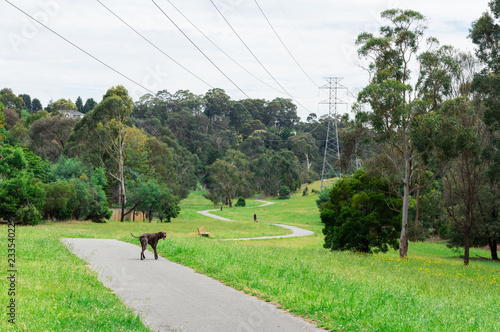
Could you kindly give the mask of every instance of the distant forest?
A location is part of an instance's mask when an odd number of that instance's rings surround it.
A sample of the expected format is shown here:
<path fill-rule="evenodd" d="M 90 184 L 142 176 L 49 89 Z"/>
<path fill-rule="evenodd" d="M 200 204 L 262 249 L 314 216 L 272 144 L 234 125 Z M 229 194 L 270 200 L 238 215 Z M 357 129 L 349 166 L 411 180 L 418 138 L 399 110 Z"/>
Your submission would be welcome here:
<path fill-rule="evenodd" d="M 205 196 L 215 204 L 232 206 L 234 198 L 251 196 L 258 192 L 277 197 L 280 188 L 284 187 L 294 193 L 302 184 L 318 180 L 321 174 L 326 135 L 328 128 L 328 117 L 310 114 L 304 123 L 297 114 L 297 108 L 291 100 L 278 97 L 272 100 L 256 99 L 233 100 L 221 89 L 211 89 L 204 95 L 197 95 L 185 89 L 173 93 L 163 90 L 153 95 L 148 93 L 133 103 L 125 87 L 117 86 L 108 90 L 99 103 L 90 98 L 84 102 L 79 96 L 75 102 L 62 98 L 43 107 L 39 100 L 27 94 L 16 94 L 8 87 L 0 91 L 4 109 L 5 135 L 3 146 L 17 147 L 40 158 L 46 174 L 39 180 L 48 186 L 70 184 L 72 179 L 81 178 L 82 173 L 62 169 L 74 167 L 85 172 L 90 179 L 96 171 L 104 174 L 101 184 L 106 204 L 123 206 L 123 215 L 130 209 L 147 212 L 151 217 L 161 217 L 160 194 L 146 202 L 145 194 L 152 191 L 169 192 L 171 201 L 185 198 L 200 183 L 208 192 Z M 46 218 L 58 218 L 83 217 L 70 208 L 61 209 L 45 205 L 40 213 Z M 338 118 L 339 129 L 350 127 L 348 117 Z M 107 214 L 99 213 L 97 219 Z"/>

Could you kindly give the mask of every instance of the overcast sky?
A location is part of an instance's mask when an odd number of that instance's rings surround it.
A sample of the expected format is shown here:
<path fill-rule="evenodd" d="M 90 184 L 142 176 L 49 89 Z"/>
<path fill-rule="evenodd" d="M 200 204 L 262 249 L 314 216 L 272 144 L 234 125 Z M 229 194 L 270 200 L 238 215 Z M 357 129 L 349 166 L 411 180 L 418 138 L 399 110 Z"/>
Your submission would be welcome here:
<path fill-rule="evenodd" d="M 151 1 L 117 0 L 86 1 L 50 0 L 24 1 L 8 0 L 13 4 L 39 20 L 57 33 L 115 70 L 109 68 L 36 23 L 5 1 L 0 1 L 0 88 L 9 87 L 16 95 L 24 93 L 41 100 L 44 107 L 52 99 L 67 98 L 74 102 L 79 95 L 84 101 L 90 97 L 99 102 L 108 88 L 121 84 L 125 86 L 134 100 L 147 93 L 165 89 L 172 93 L 178 90 L 189 90 L 197 94 L 204 94 L 211 88 L 222 88 L 234 100 L 250 97 L 271 100 L 276 97 L 293 98 L 303 119 L 310 113 L 325 114 L 328 108 L 319 103 L 328 98 L 326 91 L 317 88 L 328 83 L 323 77 L 343 77 L 342 83 L 353 95 L 368 83 L 368 75 L 359 65 L 354 42 L 358 34 L 365 31 L 376 33 L 382 23 L 380 12 L 390 8 L 415 9 L 429 19 L 427 34 L 464 51 L 474 51 L 474 46 L 467 37 L 471 23 L 487 10 L 488 0 L 423 0 L 415 1 L 343 0 L 243 0 L 159 0 Z M 174 8 L 172 4 L 213 42 L 236 62 L 230 59 L 210 42 Z M 258 4 L 285 45 L 298 63 L 299 67 L 276 36 L 257 5 Z M 112 14 L 109 9 L 149 40 L 145 40 Z M 243 44 L 214 6 L 214 3 L 247 46 Z M 340 99 L 352 102 L 343 89 L 339 94 Z M 183 35 L 167 16 L 195 43 L 196 47 Z M 339 106 L 339 112 L 348 112 L 348 106 Z"/>

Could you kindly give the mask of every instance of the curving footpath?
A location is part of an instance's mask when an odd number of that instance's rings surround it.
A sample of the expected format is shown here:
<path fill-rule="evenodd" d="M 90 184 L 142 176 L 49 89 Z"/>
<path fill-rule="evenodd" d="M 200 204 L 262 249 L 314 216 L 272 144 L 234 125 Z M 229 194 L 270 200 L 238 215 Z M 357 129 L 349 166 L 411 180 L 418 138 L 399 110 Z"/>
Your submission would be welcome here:
<path fill-rule="evenodd" d="M 91 269 L 96 272 L 99 280 L 116 294 L 127 307 L 131 308 L 152 331 L 199 331 L 210 332 L 233 331 L 290 332 L 298 331 L 315 332 L 325 331 L 307 322 L 280 309 L 274 305 L 239 291 L 207 276 L 197 273 L 192 269 L 170 261 L 160 256 L 158 260 L 154 260 L 152 251 L 146 251 L 146 260 L 139 260 L 140 247 L 133 244 L 111 239 L 63 238 L 62 243 L 75 255 L 86 261 Z M 231 240 L 241 240 L 281 238 L 310 235 L 314 232 L 287 225 L 272 224 L 293 230 L 293 234 L 278 236 L 238 239 Z M 198 213 L 213 218 L 229 221 L 234 221 L 208 213 L 216 210 L 206 210 Z M 266 206 L 274 203 L 262 201 Z M 161 240 L 159 246 L 166 245 Z"/>
<path fill-rule="evenodd" d="M 296 227 L 287 225 L 270 223 L 268 224 L 281 227 L 292 230 L 292 234 L 277 236 L 268 236 L 249 238 L 224 239 L 220 239 L 223 241 L 252 240 L 271 239 L 298 237 L 309 236 L 314 234 L 314 232 Z M 198 213 L 208 217 L 220 220 L 235 222 L 237 221 L 215 215 L 210 213 L 211 212 L 220 211 L 217 209 L 212 209 L 210 210 L 198 211 Z M 274 204 L 274 202 L 270 202 L 257 199 L 255 200 L 264 204 L 257 207 L 262 207 Z"/>
<path fill-rule="evenodd" d="M 292 332 L 297 331 L 314 332 L 325 331 L 307 322 L 280 309 L 274 305 L 239 291 L 207 276 L 197 273 L 192 269 L 170 261 L 162 257 L 155 261 L 152 251 L 147 251 L 145 260 L 139 260 L 140 246 L 112 239 L 66 238 L 61 241 L 74 254 L 88 263 L 90 268 L 96 272 L 99 280 L 116 294 L 127 307 L 131 308 L 152 331 L 184 331 L 223 332 L 227 331 Z M 161 240 L 159 246 L 166 245 Z"/>

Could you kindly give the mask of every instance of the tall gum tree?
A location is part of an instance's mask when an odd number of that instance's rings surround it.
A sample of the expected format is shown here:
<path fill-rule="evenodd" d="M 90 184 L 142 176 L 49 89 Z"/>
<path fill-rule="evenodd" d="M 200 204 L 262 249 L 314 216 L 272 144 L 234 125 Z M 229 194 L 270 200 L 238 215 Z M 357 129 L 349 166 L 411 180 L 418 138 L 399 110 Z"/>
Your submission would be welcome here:
<path fill-rule="evenodd" d="M 419 52 L 423 43 L 426 27 L 426 18 L 420 13 L 410 10 L 390 9 L 381 13 L 381 17 L 389 22 L 389 25 L 381 27 L 378 36 L 368 33 L 360 33 L 356 42 L 360 58 L 369 59 L 370 83 L 358 95 L 359 102 L 370 106 L 371 110 L 363 117 L 375 133 L 376 139 L 382 148 L 385 155 L 392 165 L 402 187 L 402 224 L 399 245 L 400 258 L 406 258 L 408 253 L 408 217 L 410 197 L 416 190 L 424 185 L 417 185 L 414 180 L 415 171 L 420 165 L 421 158 L 432 145 L 432 140 L 423 140 L 416 149 L 413 130 L 415 119 L 426 115 L 438 108 L 438 104 L 449 92 L 450 75 L 454 74 L 456 68 L 448 55 L 452 51 L 447 47 L 441 47 L 435 38 L 427 38 L 428 49 L 424 52 Z M 422 67 L 416 80 L 411 79 L 411 68 Z"/>
<path fill-rule="evenodd" d="M 470 88 L 476 94 L 476 98 L 484 107 L 483 121 L 487 125 L 490 137 L 489 143 L 482 153 L 482 163 L 488 165 L 487 173 L 489 190 L 486 190 L 490 208 L 486 209 L 486 203 L 481 208 L 481 215 L 489 229 L 489 243 L 493 259 L 498 259 L 497 251 L 497 244 L 500 240 L 500 209 L 498 204 L 500 175 L 500 0 L 492 0 L 488 3 L 489 9 L 481 17 L 472 23 L 469 36 L 476 47 L 475 54 L 485 66 L 481 72 L 475 75 Z"/>
<path fill-rule="evenodd" d="M 127 91 L 124 87 L 119 85 L 108 90 L 99 104 L 81 120 L 77 122 L 68 142 L 67 150 L 70 155 L 78 156 L 96 166 L 101 166 L 105 168 L 107 175 L 117 181 L 119 201 L 121 205 L 121 221 L 123 221 L 125 214 L 126 196 L 124 156 L 125 152 L 125 140 L 133 103 Z"/>

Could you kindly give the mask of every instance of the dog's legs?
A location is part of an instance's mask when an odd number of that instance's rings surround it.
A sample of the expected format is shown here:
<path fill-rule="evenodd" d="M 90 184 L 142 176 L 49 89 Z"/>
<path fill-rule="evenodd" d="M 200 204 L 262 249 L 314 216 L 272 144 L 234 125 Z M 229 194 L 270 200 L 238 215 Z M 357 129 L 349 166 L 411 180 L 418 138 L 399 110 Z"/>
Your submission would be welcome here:
<path fill-rule="evenodd" d="M 146 250 L 147 246 L 147 240 L 145 239 L 141 239 L 142 250 L 141 253 L 141 260 L 145 259 L 144 251 Z"/>
<path fill-rule="evenodd" d="M 156 249 L 156 245 L 152 246 L 152 247 L 154 251 L 155 259 L 157 260 L 158 259 L 158 255 Z"/>

